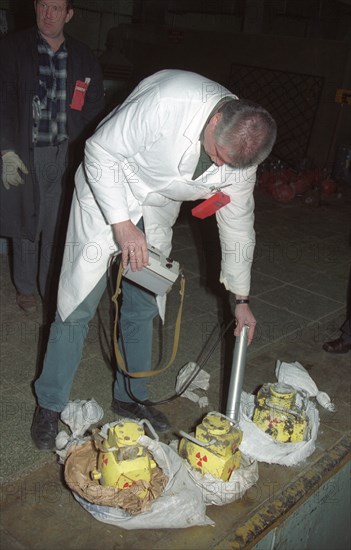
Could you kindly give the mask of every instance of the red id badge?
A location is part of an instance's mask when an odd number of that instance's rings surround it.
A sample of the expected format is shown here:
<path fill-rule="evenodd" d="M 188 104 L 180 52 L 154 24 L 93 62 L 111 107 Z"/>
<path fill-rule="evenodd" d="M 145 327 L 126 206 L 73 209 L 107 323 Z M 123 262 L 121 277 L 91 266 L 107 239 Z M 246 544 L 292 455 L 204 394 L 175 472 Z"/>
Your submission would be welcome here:
<path fill-rule="evenodd" d="M 221 208 L 230 202 L 230 197 L 222 192 L 218 191 L 212 196 L 208 199 L 205 200 L 201 203 L 192 209 L 192 215 L 201 219 L 203 219 L 212 215 Z"/>
<path fill-rule="evenodd" d="M 74 109 L 75 110 L 81 111 L 84 105 L 86 91 L 88 87 L 89 83 L 89 82 L 85 81 L 85 82 L 78 80 L 76 82 L 71 104 L 70 103 L 70 108 Z"/>

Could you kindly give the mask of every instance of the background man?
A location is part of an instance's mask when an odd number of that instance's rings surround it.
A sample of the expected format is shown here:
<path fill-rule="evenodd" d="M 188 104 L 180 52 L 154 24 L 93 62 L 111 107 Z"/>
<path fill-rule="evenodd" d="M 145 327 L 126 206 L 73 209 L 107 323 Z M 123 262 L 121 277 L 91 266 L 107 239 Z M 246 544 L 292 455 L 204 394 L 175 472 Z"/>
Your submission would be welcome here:
<path fill-rule="evenodd" d="M 102 74 L 99 64 L 87 46 L 64 34 L 64 27 L 73 17 L 73 0 L 34 0 L 37 27 L 15 33 L 11 33 L 0 41 L 0 81 L 1 99 L 0 116 L 2 185 L 0 185 L 1 201 L 1 216 L 0 235 L 13 238 L 13 278 L 17 293 L 16 302 L 26 313 L 36 310 L 35 294 L 38 274 L 40 294 L 47 304 L 50 299 L 56 304 L 55 269 L 58 275 L 62 257 L 60 253 L 60 231 L 62 246 L 66 229 L 64 214 L 69 208 L 71 196 L 67 174 L 69 161 L 72 169 L 83 158 L 78 149 L 95 125 L 104 105 Z"/>
<path fill-rule="evenodd" d="M 340 354 L 348 353 L 351 349 L 351 269 L 350 267 L 349 275 L 347 291 L 346 310 L 346 318 L 339 330 L 340 334 L 338 338 L 330 341 L 324 342 L 322 347 L 325 351 L 329 353 Z"/>
<path fill-rule="evenodd" d="M 111 255 L 120 250 L 123 267 L 130 263 L 132 270 L 140 270 L 148 264 L 148 245 L 154 246 L 168 256 L 171 250 L 172 230 L 182 202 L 209 198 L 219 189 L 223 189 L 230 201 L 216 213 L 222 252 L 221 281 L 236 297 L 235 315 L 237 322 L 235 334 L 239 335 L 244 324 L 249 325 L 249 343 L 254 335 L 255 319 L 249 306 L 250 274 L 255 237 L 253 228 L 254 216 L 253 192 L 257 165 L 269 155 L 276 137 L 276 125 L 271 116 L 262 108 L 240 100 L 227 89 L 195 73 L 177 70 L 163 70 L 142 81 L 121 106 L 117 107 L 101 124 L 93 136 L 86 143 L 84 161 L 78 169 L 59 287 L 58 309 L 46 353 L 42 374 L 35 384 L 38 404 L 32 427 L 32 438 L 40 449 L 54 448 L 59 413 L 67 403 L 75 372 L 79 364 L 88 326 L 106 287 L 106 275 Z M 127 335 L 133 327 L 133 339 L 124 341 L 124 351 L 129 372 L 151 370 L 152 322 L 157 313 L 164 311 L 164 300 L 125 280 L 122 286 L 121 333 Z M 145 378 L 132 379 L 130 393 L 124 375 L 117 371 L 112 409 L 120 415 L 135 418 L 147 418 L 159 432 L 169 429 L 168 420 L 161 412 L 147 405 L 148 394 Z"/>

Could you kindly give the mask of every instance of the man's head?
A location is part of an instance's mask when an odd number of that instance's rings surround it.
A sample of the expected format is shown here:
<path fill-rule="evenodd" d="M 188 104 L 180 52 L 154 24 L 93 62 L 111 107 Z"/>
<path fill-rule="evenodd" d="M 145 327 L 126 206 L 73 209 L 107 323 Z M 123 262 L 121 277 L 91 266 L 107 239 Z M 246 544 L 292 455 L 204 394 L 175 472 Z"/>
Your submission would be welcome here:
<path fill-rule="evenodd" d="M 63 29 L 65 24 L 69 22 L 73 15 L 73 0 L 34 0 L 34 5 L 36 16 L 37 25 L 39 30 L 42 35 L 48 42 L 63 39 Z"/>
<path fill-rule="evenodd" d="M 227 164 L 237 168 L 243 168 L 261 163 L 270 154 L 276 139 L 277 130 L 275 121 L 265 109 L 251 102 L 244 100 L 230 100 L 225 102 L 210 119 L 204 131 L 203 144 L 207 153 L 217 165 Z"/>

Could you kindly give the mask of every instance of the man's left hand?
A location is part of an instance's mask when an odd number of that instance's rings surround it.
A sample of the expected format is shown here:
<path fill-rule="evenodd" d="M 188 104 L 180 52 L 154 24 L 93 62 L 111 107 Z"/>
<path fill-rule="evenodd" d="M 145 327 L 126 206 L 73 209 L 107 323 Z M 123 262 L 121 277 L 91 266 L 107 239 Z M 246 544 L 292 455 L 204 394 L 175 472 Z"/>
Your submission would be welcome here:
<path fill-rule="evenodd" d="M 242 329 L 245 324 L 249 327 L 248 334 L 248 345 L 250 345 L 253 340 L 255 330 L 256 320 L 248 304 L 238 304 L 235 308 L 236 328 L 235 326 L 234 335 L 239 338 Z"/>
<path fill-rule="evenodd" d="M 10 190 L 10 186 L 17 186 L 23 184 L 24 180 L 21 176 L 20 171 L 24 174 L 29 174 L 28 169 L 18 155 L 13 151 L 2 152 L 2 178 L 3 184 L 6 190 Z"/>

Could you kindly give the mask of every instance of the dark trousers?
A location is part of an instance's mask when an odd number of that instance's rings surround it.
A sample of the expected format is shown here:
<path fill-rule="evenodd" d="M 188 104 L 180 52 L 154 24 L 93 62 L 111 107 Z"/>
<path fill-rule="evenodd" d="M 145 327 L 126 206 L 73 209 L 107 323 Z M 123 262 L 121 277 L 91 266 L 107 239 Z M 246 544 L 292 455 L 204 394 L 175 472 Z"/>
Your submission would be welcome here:
<path fill-rule="evenodd" d="M 39 191 L 39 210 L 37 235 L 34 242 L 27 239 L 13 239 L 13 278 L 18 293 L 30 295 L 36 291 L 38 285 L 41 296 L 45 300 L 50 299 L 50 292 L 57 292 L 53 281 L 54 275 L 59 273 L 63 248 L 60 236 L 64 235 L 66 228 L 61 226 L 62 216 L 62 208 L 64 196 L 64 181 L 66 176 L 67 162 L 67 141 L 58 146 L 52 147 L 39 147 L 34 149 L 34 162 Z"/>

